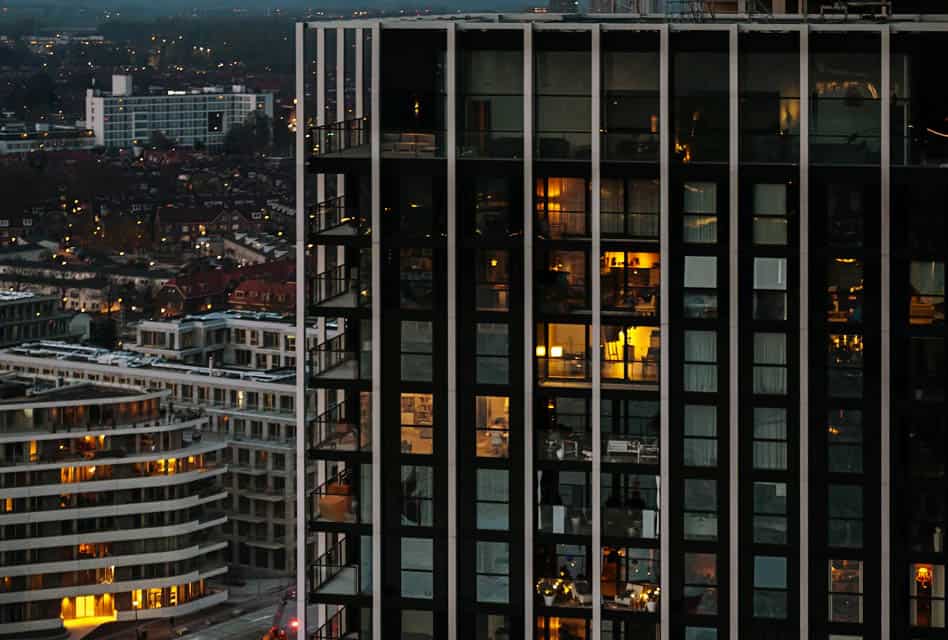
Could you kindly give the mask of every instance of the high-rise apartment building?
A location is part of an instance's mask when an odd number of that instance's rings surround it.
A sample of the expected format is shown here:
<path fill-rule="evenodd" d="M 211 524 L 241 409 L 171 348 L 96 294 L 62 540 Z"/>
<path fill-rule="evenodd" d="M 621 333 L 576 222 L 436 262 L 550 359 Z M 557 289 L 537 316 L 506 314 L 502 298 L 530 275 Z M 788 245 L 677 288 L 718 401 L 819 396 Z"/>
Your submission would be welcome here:
<path fill-rule="evenodd" d="M 297 564 L 315 638 L 699 640 L 875 640 L 945 638 L 946 453 L 944 397 L 944 286 L 948 92 L 939 72 L 948 42 L 948 21 L 936 16 L 903 18 L 895 1 L 893 19 L 861 20 L 869 2 L 847 18 L 685 21 L 519 16 L 298 24 L 298 229 L 299 331 L 316 326 L 320 344 L 297 361 L 298 386 L 315 390 L 315 412 L 299 418 L 317 479 L 299 513 L 316 537 Z"/>
<path fill-rule="evenodd" d="M 253 93 L 240 84 L 228 88 L 212 86 L 186 90 L 173 90 L 160 94 L 137 94 L 133 92 L 132 75 L 113 74 L 111 93 L 92 88 L 86 91 L 86 127 L 94 132 L 97 146 L 128 149 L 134 146 L 147 146 L 155 131 L 173 142 L 186 147 L 202 145 L 209 149 L 221 149 L 228 131 L 235 125 L 244 123 L 249 115 L 258 112 L 273 119 L 273 95 L 268 93 Z"/>
<path fill-rule="evenodd" d="M 227 519 L 218 506 L 228 495 L 216 482 L 227 466 L 215 466 L 208 461 L 225 444 L 200 438 L 207 417 L 189 417 L 168 407 L 166 391 L 144 391 L 139 388 L 85 383 L 51 383 L 7 375 L 0 384 L 0 638 L 69 638 L 68 629 L 111 621 L 144 621 L 196 612 L 227 600 L 227 590 L 214 590 L 206 581 L 227 571 L 224 552 L 229 544 L 219 533 Z"/>

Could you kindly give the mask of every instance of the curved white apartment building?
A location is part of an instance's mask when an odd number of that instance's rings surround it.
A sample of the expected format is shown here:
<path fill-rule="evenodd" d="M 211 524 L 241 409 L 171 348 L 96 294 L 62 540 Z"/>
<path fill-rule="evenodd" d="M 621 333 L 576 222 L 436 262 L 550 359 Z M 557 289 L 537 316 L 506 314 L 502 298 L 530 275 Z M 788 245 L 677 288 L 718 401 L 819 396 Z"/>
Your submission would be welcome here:
<path fill-rule="evenodd" d="M 227 591 L 212 589 L 206 581 L 226 572 L 226 542 L 220 534 L 226 519 L 219 506 L 226 496 L 217 479 L 227 468 L 209 463 L 225 444 L 200 438 L 208 418 L 174 412 L 164 402 L 169 392 L 89 384 L 48 385 L 44 388 L 22 378 L 0 379 L 0 639 L 65 638 L 68 628 L 115 620 L 124 621 L 186 615 L 226 600 Z"/>

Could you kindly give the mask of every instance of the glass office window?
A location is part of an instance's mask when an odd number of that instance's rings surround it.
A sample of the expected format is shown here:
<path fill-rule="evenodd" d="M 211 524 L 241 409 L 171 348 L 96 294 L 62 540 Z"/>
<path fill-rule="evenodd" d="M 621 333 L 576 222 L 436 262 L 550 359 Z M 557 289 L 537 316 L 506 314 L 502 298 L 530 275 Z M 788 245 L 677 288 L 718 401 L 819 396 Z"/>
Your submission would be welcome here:
<path fill-rule="evenodd" d="M 536 232 L 538 236 L 550 239 L 560 239 L 572 237 L 586 237 L 588 233 L 587 214 L 587 205 L 589 186 L 584 178 L 550 177 L 536 180 Z"/>

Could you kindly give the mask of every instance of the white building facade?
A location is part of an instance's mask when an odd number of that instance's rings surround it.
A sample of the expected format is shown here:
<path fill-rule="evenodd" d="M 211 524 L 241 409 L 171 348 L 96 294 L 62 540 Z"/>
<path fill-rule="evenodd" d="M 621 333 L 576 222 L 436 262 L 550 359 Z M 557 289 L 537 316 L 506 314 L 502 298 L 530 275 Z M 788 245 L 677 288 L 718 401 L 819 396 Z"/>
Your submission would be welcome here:
<path fill-rule="evenodd" d="M 112 148 L 128 148 L 139 145 L 146 145 L 156 130 L 177 144 L 187 147 L 203 145 L 209 149 L 221 148 L 229 130 L 235 125 L 244 123 L 248 116 L 255 111 L 273 119 L 273 95 L 268 93 L 252 93 L 239 84 L 229 88 L 207 87 L 185 91 L 169 91 L 165 94 L 137 95 L 133 94 L 131 76 L 117 74 L 113 79 L 113 91 L 108 93 L 88 88 L 86 98 L 86 126 L 95 132 L 96 145 Z"/>

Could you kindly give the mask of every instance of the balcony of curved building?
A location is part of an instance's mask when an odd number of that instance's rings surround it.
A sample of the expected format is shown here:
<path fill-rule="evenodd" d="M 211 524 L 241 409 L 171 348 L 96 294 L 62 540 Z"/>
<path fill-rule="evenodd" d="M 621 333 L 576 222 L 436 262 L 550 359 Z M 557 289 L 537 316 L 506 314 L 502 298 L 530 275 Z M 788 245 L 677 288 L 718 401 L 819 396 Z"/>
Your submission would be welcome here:
<path fill-rule="evenodd" d="M 330 407 L 315 419 L 312 426 L 312 436 L 309 452 L 310 459 L 326 459 L 330 460 L 363 457 L 357 454 L 368 454 L 371 450 L 371 426 L 366 412 L 361 412 L 361 417 L 355 417 L 349 403 L 344 401 Z"/>
<path fill-rule="evenodd" d="M 364 238 L 370 234 L 371 230 L 369 219 L 357 206 L 354 198 L 342 195 L 317 204 L 309 214 L 308 232 L 310 241 L 331 244 L 342 242 L 348 239 Z"/>

